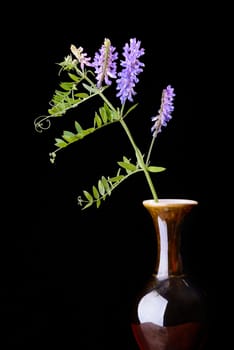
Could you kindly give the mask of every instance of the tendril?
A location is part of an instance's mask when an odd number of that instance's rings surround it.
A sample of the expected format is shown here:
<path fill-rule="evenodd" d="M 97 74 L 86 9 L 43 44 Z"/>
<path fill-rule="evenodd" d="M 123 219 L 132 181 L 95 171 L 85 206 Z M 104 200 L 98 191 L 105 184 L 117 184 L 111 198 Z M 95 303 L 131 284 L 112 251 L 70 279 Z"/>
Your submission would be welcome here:
<path fill-rule="evenodd" d="M 36 131 L 41 133 L 42 132 L 49 129 L 51 125 L 51 121 L 50 121 L 48 116 L 40 116 L 36 118 L 34 122 L 34 126 Z"/>

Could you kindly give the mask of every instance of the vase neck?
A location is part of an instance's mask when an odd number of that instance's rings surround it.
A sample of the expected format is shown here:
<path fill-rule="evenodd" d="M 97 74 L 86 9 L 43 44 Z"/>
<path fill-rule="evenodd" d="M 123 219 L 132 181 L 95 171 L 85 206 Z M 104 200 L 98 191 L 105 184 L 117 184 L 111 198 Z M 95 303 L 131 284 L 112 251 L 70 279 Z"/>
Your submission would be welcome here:
<path fill-rule="evenodd" d="M 143 203 L 146 208 L 152 217 L 157 239 L 157 256 L 155 268 L 155 275 L 158 280 L 168 279 L 170 277 L 175 276 L 179 276 L 183 274 L 183 266 L 180 249 L 181 231 L 182 224 L 185 216 L 197 202 L 188 200 L 162 200 L 162 202 L 157 203 L 150 201 L 144 201 Z"/>
<path fill-rule="evenodd" d="M 157 258 L 156 262 L 155 271 L 156 276 L 159 280 L 168 278 L 170 276 L 180 275 L 183 274 L 183 268 L 181 256 L 180 251 L 180 236 L 181 236 L 178 225 L 174 225 L 167 220 L 163 219 L 158 215 L 156 226 L 157 248 Z"/>

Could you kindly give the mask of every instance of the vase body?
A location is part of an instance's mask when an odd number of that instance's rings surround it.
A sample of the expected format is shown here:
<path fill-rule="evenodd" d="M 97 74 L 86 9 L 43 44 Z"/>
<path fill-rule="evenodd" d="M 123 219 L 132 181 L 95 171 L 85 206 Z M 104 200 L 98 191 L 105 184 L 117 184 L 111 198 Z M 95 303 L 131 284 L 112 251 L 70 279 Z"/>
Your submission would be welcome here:
<path fill-rule="evenodd" d="M 132 310 L 131 326 L 135 338 L 140 350 L 200 350 L 205 348 L 206 340 L 206 315 L 205 300 L 203 295 L 200 290 L 191 284 L 188 278 L 184 275 L 183 270 L 182 258 L 180 252 L 181 231 L 183 220 L 193 207 L 198 204 L 197 201 L 177 199 L 162 199 L 156 203 L 152 200 L 147 200 L 142 203 L 148 211 L 153 220 L 157 241 L 157 256 L 155 264 L 155 270 L 151 278 L 137 297 Z"/>

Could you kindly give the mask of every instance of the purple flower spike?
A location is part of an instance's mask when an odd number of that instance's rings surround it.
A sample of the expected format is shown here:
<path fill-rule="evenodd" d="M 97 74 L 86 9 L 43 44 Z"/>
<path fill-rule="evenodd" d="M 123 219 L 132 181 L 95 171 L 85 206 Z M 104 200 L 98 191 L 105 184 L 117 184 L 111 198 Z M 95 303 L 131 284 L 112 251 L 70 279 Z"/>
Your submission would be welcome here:
<path fill-rule="evenodd" d="M 142 67 L 144 67 L 144 63 L 139 61 L 139 57 L 144 54 L 144 49 L 140 47 L 141 43 L 134 38 L 130 40 L 130 44 L 126 43 L 123 49 L 123 55 L 125 59 L 121 61 L 121 66 L 124 67 L 122 71 L 118 73 L 119 79 L 116 80 L 117 84 L 117 90 L 119 90 L 116 96 L 120 98 L 122 105 L 128 100 L 133 102 L 133 96 L 137 94 L 134 90 L 135 84 L 140 80 L 136 77 L 143 71 Z"/>
<path fill-rule="evenodd" d="M 95 53 L 94 61 L 93 61 L 92 65 L 95 69 L 97 83 L 97 87 L 100 88 L 102 85 L 103 81 L 104 81 L 106 85 L 111 85 L 112 81 L 108 78 L 112 78 L 112 79 L 117 77 L 117 72 L 116 74 L 117 68 L 116 61 L 118 57 L 118 53 L 114 51 L 116 50 L 115 49 L 111 44 L 110 40 L 106 38 L 104 41 L 104 43 L 98 52 Z"/>
<path fill-rule="evenodd" d="M 153 137 L 156 137 L 159 132 L 161 132 L 161 127 L 167 125 L 168 121 L 172 118 L 171 114 L 174 110 L 173 100 L 175 95 L 174 90 L 169 84 L 162 92 L 161 105 L 157 116 L 152 117 L 152 121 L 154 121 L 154 125 L 152 126 L 151 130 L 153 133 Z"/>

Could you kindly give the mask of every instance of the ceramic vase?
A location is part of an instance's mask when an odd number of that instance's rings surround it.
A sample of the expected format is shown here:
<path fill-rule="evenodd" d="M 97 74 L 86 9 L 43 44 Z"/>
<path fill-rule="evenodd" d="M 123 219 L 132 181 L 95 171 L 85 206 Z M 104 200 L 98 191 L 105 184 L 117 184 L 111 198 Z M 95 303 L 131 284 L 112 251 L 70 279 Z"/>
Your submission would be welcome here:
<path fill-rule="evenodd" d="M 180 246 L 182 226 L 185 218 L 188 214 L 198 203 L 197 201 L 184 199 L 161 199 L 157 202 L 150 200 L 143 201 L 144 206 L 151 216 L 157 240 L 157 255 L 154 272 L 150 279 L 139 293 L 136 298 L 133 304 L 131 323 L 131 327 L 135 338 L 140 350 L 200 350 L 205 348 L 207 338 L 206 309 L 206 302 L 203 291 L 193 285 L 184 273 Z"/>

